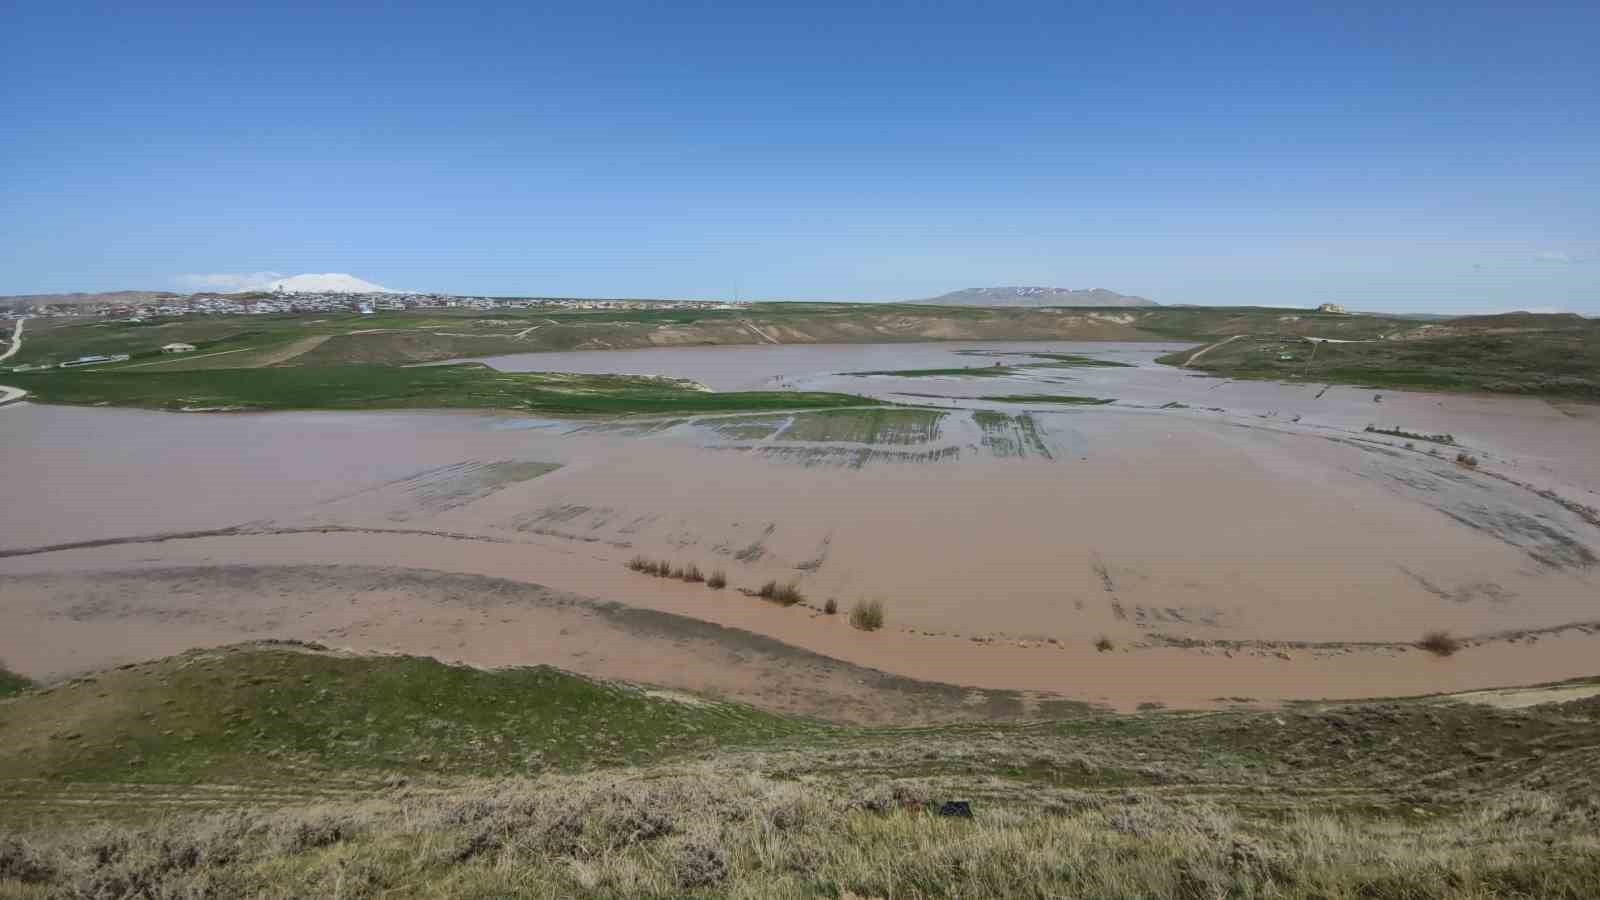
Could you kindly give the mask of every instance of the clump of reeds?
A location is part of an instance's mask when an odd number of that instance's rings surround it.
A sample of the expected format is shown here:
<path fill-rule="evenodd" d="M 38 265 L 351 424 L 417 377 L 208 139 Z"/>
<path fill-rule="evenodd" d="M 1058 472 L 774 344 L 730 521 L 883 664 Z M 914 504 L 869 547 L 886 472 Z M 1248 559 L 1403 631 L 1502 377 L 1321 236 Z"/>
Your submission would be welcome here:
<path fill-rule="evenodd" d="M 1093 644 L 1098 652 L 1108 652 L 1114 649 L 1115 645 L 1113 641 L 1108 636 L 1100 635 Z"/>
<path fill-rule="evenodd" d="M 700 583 L 708 581 L 697 564 L 677 565 L 665 560 L 653 560 L 643 556 L 635 556 L 626 565 L 631 570 L 656 577 L 677 579 L 690 583 Z M 721 577 L 721 583 L 711 585 L 715 587 L 723 587 L 726 583 L 726 577 L 719 572 L 713 578 Z"/>
<path fill-rule="evenodd" d="M 722 589 L 726 587 L 727 583 L 727 577 L 725 572 L 721 570 L 716 570 L 707 578 L 706 583 L 711 589 Z"/>
<path fill-rule="evenodd" d="M 877 600 L 859 601 L 852 607 L 850 615 L 850 624 L 859 630 L 874 631 L 882 627 L 885 617 L 883 602 Z"/>
<path fill-rule="evenodd" d="M 768 580 L 756 593 L 757 597 L 785 606 L 792 606 L 803 602 L 804 598 L 796 583 L 792 582 L 781 584 L 775 580 Z"/>
<path fill-rule="evenodd" d="M 1432 630 L 1425 634 L 1416 646 L 1442 657 L 1448 657 L 1462 649 L 1462 642 L 1445 630 Z"/>

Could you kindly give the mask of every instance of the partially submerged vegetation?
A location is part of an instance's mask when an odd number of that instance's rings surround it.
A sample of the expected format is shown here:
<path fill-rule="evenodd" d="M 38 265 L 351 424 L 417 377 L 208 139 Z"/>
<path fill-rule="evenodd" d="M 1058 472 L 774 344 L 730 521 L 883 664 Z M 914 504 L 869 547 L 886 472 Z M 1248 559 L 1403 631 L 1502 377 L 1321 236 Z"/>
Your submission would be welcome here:
<path fill-rule="evenodd" d="M 1090 406 L 1111 404 L 1115 402 L 1115 398 L 1102 398 L 1068 395 L 1038 394 L 1009 394 L 1007 395 L 987 395 L 976 398 L 984 401 L 1014 403 L 1041 403 Z"/>
<path fill-rule="evenodd" d="M 989 366 L 957 367 L 848 372 L 840 374 L 859 377 L 889 377 L 912 378 L 935 377 L 970 377 L 983 378 L 1007 376 L 1020 374 L 1021 370 L 1014 367 L 997 364 Z"/>
<path fill-rule="evenodd" d="M 319 368 L 222 369 L 178 372 L 73 370 L 7 376 L 8 382 L 29 391 L 35 399 L 44 402 L 191 410 L 388 409 L 463 408 L 525 411 L 556 415 L 723 412 L 875 406 L 878 401 L 847 394 L 794 392 L 711 392 L 675 379 L 635 376 L 518 372 L 502 372 L 478 363 L 404 368 L 377 366 L 346 366 Z"/>
<path fill-rule="evenodd" d="M 354 657 L 302 647 L 258 646 L 202 652 L 101 673 L 0 704 L 0 897 L 492 897 L 528 894 L 593 897 L 1239 897 L 1479 900 L 1497 896 L 1590 898 L 1600 884 L 1597 696 L 1553 706 L 1506 709 L 1436 699 L 1122 716 L 1062 709 L 1028 722 L 901 729 L 847 728 L 772 716 L 741 706 L 590 681 L 548 669 L 478 670 L 404 657 Z M 194 813 L 151 815 L 172 802 L 193 802 Z"/>
<path fill-rule="evenodd" d="M 1448 445 L 1452 445 L 1456 442 L 1454 436 L 1450 434 L 1428 434 L 1405 431 L 1397 426 L 1391 427 L 1381 427 L 1370 424 L 1364 430 L 1368 433 L 1374 433 L 1415 440 L 1419 440 Z"/>
<path fill-rule="evenodd" d="M 852 608 L 849 618 L 850 624 L 857 629 L 867 631 L 874 631 L 879 629 L 883 626 L 885 619 L 884 604 L 879 600 L 857 601 Z"/>
<path fill-rule="evenodd" d="M 796 582 L 781 583 L 774 579 L 766 582 L 753 595 L 782 606 L 792 606 L 802 603 L 805 599 Z"/>
<path fill-rule="evenodd" d="M 1442 657 L 1451 656 L 1460 651 L 1463 645 L 1461 641 L 1446 630 L 1432 630 L 1424 634 L 1417 647 Z"/>

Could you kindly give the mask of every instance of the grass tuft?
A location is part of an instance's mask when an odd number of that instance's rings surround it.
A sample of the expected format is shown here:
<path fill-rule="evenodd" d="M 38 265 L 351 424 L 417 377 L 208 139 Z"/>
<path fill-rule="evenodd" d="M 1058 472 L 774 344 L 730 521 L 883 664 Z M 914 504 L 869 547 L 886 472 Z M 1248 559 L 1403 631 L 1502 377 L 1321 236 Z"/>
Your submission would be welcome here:
<path fill-rule="evenodd" d="M 1093 644 L 1098 652 L 1109 652 L 1115 648 L 1114 642 L 1107 636 L 1101 634 Z"/>
<path fill-rule="evenodd" d="M 797 583 L 793 582 L 781 584 L 775 580 L 769 580 L 756 593 L 757 597 L 785 606 L 792 606 L 803 602 L 804 596 L 798 588 Z"/>
<path fill-rule="evenodd" d="M 1442 657 L 1451 656 L 1463 648 L 1462 642 L 1444 630 L 1432 630 L 1425 634 L 1416 646 Z"/>
<path fill-rule="evenodd" d="M 879 599 L 869 601 L 858 601 L 853 607 L 850 614 L 850 624 L 859 630 L 874 631 L 881 628 L 885 620 L 884 605 Z"/>
<path fill-rule="evenodd" d="M 825 614 L 832 615 L 836 614 L 838 609 L 838 604 L 836 598 L 829 597 L 825 603 L 823 610 Z"/>
<path fill-rule="evenodd" d="M 725 588 L 727 584 L 727 577 L 725 572 L 721 570 L 716 570 L 707 578 L 706 583 L 710 588 L 719 590 Z"/>

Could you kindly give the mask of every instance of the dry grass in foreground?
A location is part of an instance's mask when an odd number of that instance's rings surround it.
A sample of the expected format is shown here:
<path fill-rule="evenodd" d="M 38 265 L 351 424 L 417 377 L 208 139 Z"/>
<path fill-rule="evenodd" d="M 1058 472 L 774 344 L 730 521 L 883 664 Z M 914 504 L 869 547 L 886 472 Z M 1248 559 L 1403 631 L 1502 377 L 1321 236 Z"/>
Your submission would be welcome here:
<path fill-rule="evenodd" d="M 972 820 L 939 816 L 939 798 L 925 782 L 884 780 L 855 792 L 840 792 L 815 779 L 793 781 L 706 767 L 455 785 L 450 791 L 399 787 L 364 801 L 263 813 L 235 812 L 130 829 L 99 827 L 54 838 L 0 840 L 0 897 L 47 897 L 437 897 L 470 898 L 882 897 L 1133 898 L 1384 898 L 1593 897 L 1600 884 L 1600 805 L 1534 793 L 1513 795 L 1456 816 L 1417 822 L 1296 811 L 1280 818 L 1251 818 L 1208 798 L 1175 798 L 1116 792 L 1063 795 L 1047 806 L 975 802 Z"/>

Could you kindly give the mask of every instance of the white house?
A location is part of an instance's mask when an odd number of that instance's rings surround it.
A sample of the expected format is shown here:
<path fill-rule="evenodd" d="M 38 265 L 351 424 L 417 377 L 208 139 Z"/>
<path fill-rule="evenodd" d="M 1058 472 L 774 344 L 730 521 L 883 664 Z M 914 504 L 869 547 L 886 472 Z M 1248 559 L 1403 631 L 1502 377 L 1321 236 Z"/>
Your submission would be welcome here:
<path fill-rule="evenodd" d="M 195 346 L 191 344 L 178 342 L 174 342 L 163 346 L 160 352 L 172 354 L 192 352 L 196 350 Z"/>

